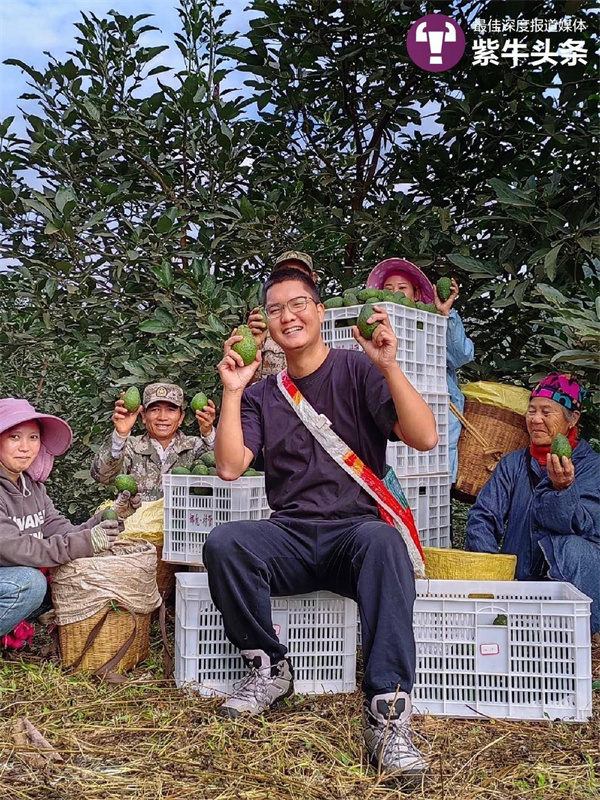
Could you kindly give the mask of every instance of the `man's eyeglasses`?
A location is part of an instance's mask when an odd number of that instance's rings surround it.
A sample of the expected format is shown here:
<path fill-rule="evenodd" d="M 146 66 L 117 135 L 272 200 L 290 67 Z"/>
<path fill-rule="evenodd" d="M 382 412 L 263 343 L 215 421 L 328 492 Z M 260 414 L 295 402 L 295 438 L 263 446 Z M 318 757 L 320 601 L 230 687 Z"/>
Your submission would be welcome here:
<path fill-rule="evenodd" d="M 306 309 L 309 300 L 318 304 L 312 297 L 306 296 L 299 296 L 292 299 L 283 304 L 273 304 L 266 307 L 266 313 L 268 317 L 273 319 L 281 316 L 285 307 L 291 312 L 294 314 L 302 312 Z"/>

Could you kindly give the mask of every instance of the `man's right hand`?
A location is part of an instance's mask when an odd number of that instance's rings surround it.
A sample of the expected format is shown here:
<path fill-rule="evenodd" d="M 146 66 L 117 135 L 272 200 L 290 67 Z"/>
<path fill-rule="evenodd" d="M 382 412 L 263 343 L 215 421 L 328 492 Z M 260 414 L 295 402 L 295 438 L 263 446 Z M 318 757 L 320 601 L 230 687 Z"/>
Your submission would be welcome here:
<path fill-rule="evenodd" d="M 112 419 L 115 429 L 120 436 L 127 437 L 133 428 L 141 410 L 141 405 L 136 412 L 128 412 L 124 406 L 123 399 L 125 392 L 121 392 L 120 398 L 116 402 Z"/>
<path fill-rule="evenodd" d="M 233 335 L 225 341 L 224 348 L 224 356 L 217 368 L 221 378 L 222 383 L 225 389 L 233 392 L 237 391 L 241 392 L 249 383 L 259 366 L 261 361 L 261 353 L 258 349 L 255 361 L 245 367 L 242 357 L 239 354 L 232 350 L 232 346 L 238 342 L 243 340 L 243 337 L 236 335 L 235 330 Z"/>
<path fill-rule="evenodd" d="M 248 318 L 248 326 L 251 331 L 256 344 L 258 348 L 261 348 L 268 334 L 268 328 L 264 321 L 262 313 L 259 307 L 255 307 L 251 312 Z"/>

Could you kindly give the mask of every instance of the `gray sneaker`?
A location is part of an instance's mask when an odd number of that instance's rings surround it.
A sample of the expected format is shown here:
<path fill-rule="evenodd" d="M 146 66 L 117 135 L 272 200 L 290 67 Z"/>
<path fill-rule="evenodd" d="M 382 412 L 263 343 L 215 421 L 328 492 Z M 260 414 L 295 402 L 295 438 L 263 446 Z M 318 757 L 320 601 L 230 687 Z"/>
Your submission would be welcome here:
<path fill-rule="evenodd" d="M 426 772 L 428 768 L 427 762 L 412 741 L 410 726 L 412 707 L 410 695 L 403 692 L 378 695 L 364 705 L 364 738 L 372 765 L 383 774 L 390 777 L 419 776 Z"/>
<path fill-rule="evenodd" d="M 275 664 L 271 664 L 270 658 L 264 651 L 257 650 L 253 651 L 242 651 L 242 656 L 246 664 L 250 669 L 250 674 L 240 682 L 235 691 L 219 708 L 219 716 L 234 718 L 244 715 L 253 716 L 262 714 L 265 710 L 287 697 L 293 693 L 293 670 L 289 659 L 285 658 Z"/>

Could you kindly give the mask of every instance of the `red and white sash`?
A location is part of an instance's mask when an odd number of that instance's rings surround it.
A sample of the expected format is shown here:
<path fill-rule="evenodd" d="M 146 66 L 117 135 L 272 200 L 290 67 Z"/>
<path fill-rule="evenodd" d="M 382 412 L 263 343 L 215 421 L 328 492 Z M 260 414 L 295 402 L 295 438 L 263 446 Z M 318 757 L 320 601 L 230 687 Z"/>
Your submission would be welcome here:
<path fill-rule="evenodd" d="M 288 374 L 286 369 L 276 375 L 278 387 L 298 417 L 331 458 L 360 485 L 363 490 L 376 500 L 381 518 L 387 523 L 399 531 L 407 547 L 416 578 L 425 577 L 424 557 L 418 533 L 410 507 L 403 505 L 389 490 L 382 480 L 377 477 L 331 428 L 331 423 L 325 415 L 318 414 L 302 394 Z"/>

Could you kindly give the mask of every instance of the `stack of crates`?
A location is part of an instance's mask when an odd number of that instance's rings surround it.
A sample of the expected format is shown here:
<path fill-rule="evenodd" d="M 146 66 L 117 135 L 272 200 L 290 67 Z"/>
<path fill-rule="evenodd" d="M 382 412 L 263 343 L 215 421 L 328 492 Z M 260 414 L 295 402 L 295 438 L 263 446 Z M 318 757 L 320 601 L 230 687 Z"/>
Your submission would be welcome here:
<path fill-rule="evenodd" d="M 407 378 L 428 404 L 437 419 L 438 444 L 432 451 L 419 452 L 401 443 L 388 443 L 387 461 L 398 477 L 413 513 L 422 545 L 434 547 L 450 547 L 450 499 L 451 477 L 449 471 L 449 401 L 446 378 L 446 317 L 418 309 L 391 303 L 378 303 L 387 310 L 390 323 L 398 339 L 397 361 Z M 325 343 L 331 348 L 362 350 L 351 332 L 360 312 L 361 305 L 326 310 L 322 330 Z"/>

